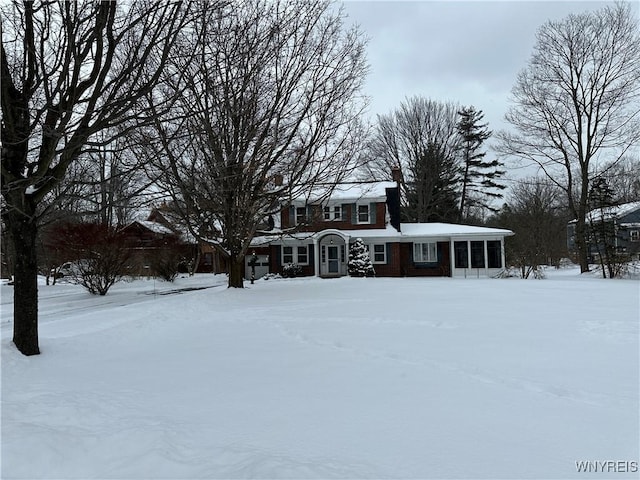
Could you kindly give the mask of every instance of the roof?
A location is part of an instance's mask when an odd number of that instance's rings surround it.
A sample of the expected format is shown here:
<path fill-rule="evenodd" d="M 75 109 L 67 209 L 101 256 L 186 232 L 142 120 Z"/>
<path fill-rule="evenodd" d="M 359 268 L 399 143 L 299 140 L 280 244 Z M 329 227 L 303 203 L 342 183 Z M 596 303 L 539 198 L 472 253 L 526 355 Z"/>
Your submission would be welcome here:
<path fill-rule="evenodd" d="M 144 220 L 135 220 L 125 227 L 125 229 L 135 224 L 138 224 L 150 231 L 158 234 L 165 235 L 172 235 L 176 234 L 172 230 L 157 222 L 150 221 Z"/>
<path fill-rule="evenodd" d="M 273 241 L 300 240 L 307 240 L 330 233 L 336 233 L 350 238 L 385 239 L 398 242 L 409 242 L 416 238 L 433 237 L 471 237 L 494 236 L 510 236 L 515 235 L 511 230 L 467 225 L 440 223 L 401 223 L 401 233 L 390 225 L 383 229 L 370 229 L 340 230 L 328 229 L 318 232 L 298 232 L 287 234 L 280 233 L 256 237 L 251 241 L 252 246 L 265 245 Z"/>
<path fill-rule="evenodd" d="M 611 206 L 594 209 L 586 213 L 586 219 L 592 222 L 597 222 L 603 219 L 605 220 L 618 219 L 638 210 L 640 210 L 640 201 L 631 202 L 615 206 Z M 568 223 L 574 223 L 578 220 L 574 219 Z"/>
<path fill-rule="evenodd" d="M 334 186 L 327 200 L 328 202 L 337 201 L 356 201 L 360 200 L 377 201 L 382 201 L 386 200 L 386 188 L 396 188 L 398 183 L 391 181 L 379 181 L 375 182 L 357 182 L 341 183 Z M 301 196 L 294 199 L 297 202 L 310 202 L 326 199 L 331 187 L 327 186 L 319 186 L 314 188 L 305 196 Z"/>
<path fill-rule="evenodd" d="M 515 234 L 511 230 L 495 228 L 466 225 L 443 223 L 401 223 L 402 236 L 464 236 L 487 235 L 501 235 L 510 236 Z"/>

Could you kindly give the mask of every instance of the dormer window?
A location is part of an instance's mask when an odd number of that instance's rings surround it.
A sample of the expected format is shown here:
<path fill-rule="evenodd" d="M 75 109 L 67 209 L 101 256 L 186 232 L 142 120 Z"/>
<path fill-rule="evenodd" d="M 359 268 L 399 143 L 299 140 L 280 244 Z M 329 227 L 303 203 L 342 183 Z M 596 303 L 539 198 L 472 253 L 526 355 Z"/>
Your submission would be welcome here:
<path fill-rule="evenodd" d="M 370 221 L 370 212 L 369 205 L 367 204 L 362 204 L 357 206 L 357 215 L 358 223 L 369 223 Z"/>

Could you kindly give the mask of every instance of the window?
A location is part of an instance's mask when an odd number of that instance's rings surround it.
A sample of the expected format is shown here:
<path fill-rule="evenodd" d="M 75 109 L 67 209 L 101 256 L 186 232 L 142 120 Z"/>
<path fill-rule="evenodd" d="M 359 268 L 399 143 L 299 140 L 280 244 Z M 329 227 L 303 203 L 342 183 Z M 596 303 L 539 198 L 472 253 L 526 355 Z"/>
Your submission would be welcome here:
<path fill-rule="evenodd" d="M 369 205 L 358 205 L 357 208 L 358 219 L 358 223 L 369 223 Z"/>
<path fill-rule="evenodd" d="M 295 216 L 296 224 L 300 224 L 305 222 L 306 220 L 306 207 L 297 207 L 295 212 L 296 212 Z"/>
<path fill-rule="evenodd" d="M 308 251 L 307 246 L 298 246 L 297 249 L 297 263 L 300 264 L 308 264 Z"/>
<path fill-rule="evenodd" d="M 282 246 L 282 265 L 291 264 L 296 264 L 307 265 L 309 262 L 308 246 L 304 245 L 305 246 L 297 246 L 294 250 L 294 247 L 290 246 Z"/>
<path fill-rule="evenodd" d="M 471 253 L 471 268 L 485 268 L 484 245 L 484 241 L 470 241 L 471 247 L 470 249 Z"/>
<path fill-rule="evenodd" d="M 487 241 L 487 260 L 488 268 L 502 268 L 501 241 Z"/>
<path fill-rule="evenodd" d="M 454 241 L 454 252 L 455 268 L 468 268 L 468 241 Z"/>
<path fill-rule="evenodd" d="M 434 242 L 430 243 L 414 243 L 414 262 L 419 263 L 432 263 L 437 262 L 437 244 Z"/>
<path fill-rule="evenodd" d="M 324 220 L 328 221 L 331 220 L 341 220 L 342 218 L 342 209 L 341 205 L 337 205 L 332 207 L 329 206 L 325 206 L 323 212 L 324 210 Z"/>
<path fill-rule="evenodd" d="M 373 263 L 386 263 L 386 244 L 372 244 L 374 245 L 369 245 L 369 249 L 370 257 Z"/>
<path fill-rule="evenodd" d="M 630 241 L 635 242 L 636 242 L 640 241 L 640 231 L 638 230 L 632 230 L 629 232 L 630 236 Z"/>

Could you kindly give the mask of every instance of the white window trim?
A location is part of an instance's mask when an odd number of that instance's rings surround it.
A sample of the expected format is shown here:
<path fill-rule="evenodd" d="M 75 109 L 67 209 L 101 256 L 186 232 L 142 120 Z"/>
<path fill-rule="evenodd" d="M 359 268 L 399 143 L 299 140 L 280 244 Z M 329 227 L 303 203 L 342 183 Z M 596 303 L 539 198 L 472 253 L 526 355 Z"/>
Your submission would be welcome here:
<path fill-rule="evenodd" d="M 326 205 L 323 209 L 323 217 L 324 221 L 341 221 L 343 218 L 343 212 L 342 205 Z"/>
<path fill-rule="evenodd" d="M 368 224 L 370 223 L 371 215 L 371 209 L 369 204 L 368 203 L 366 204 L 356 204 L 356 216 L 357 224 Z M 366 207 L 367 211 L 367 220 L 365 221 L 361 221 L 360 218 L 360 207 Z"/>
<path fill-rule="evenodd" d="M 305 223 L 307 220 L 307 207 L 305 206 L 303 207 L 295 207 L 295 224 L 298 225 Z M 304 213 L 300 216 L 303 218 L 299 218 L 299 215 L 298 210 L 300 209 L 304 209 Z"/>
<path fill-rule="evenodd" d="M 370 259 L 373 264 L 386 264 L 387 262 L 387 253 L 386 244 L 382 243 L 379 243 L 375 244 L 370 244 L 368 245 L 369 251 L 369 255 Z M 384 251 L 380 252 L 378 252 L 383 254 L 384 258 L 383 260 L 376 261 L 375 258 L 375 246 L 382 246 Z"/>
<path fill-rule="evenodd" d="M 290 263 L 300 265 L 309 265 L 309 245 L 282 245 L 282 264 L 285 265 Z M 306 254 L 307 259 L 304 263 L 299 261 L 298 248 L 305 248 L 307 253 Z M 291 256 L 293 262 L 286 262 L 284 258 L 285 257 L 284 248 L 291 248 L 291 255 L 287 254 L 287 256 Z"/>
<path fill-rule="evenodd" d="M 438 263 L 437 252 L 437 242 L 414 242 L 413 245 L 413 261 L 416 263 Z M 422 246 L 419 250 L 420 254 L 420 259 L 418 259 L 416 253 L 417 253 L 416 246 L 419 245 L 434 245 L 433 249 L 428 247 L 427 251 L 429 255 L 425 260 L 422 255 Z M 436 256 L 433 258 L 431 258 L 431 252 Z"/>
<path fill-rule="evenodd" d="M 640 241 L 640 230 L 630 230 L 629 233 L 629 238 L 631 242 L 635 242 Z"/>

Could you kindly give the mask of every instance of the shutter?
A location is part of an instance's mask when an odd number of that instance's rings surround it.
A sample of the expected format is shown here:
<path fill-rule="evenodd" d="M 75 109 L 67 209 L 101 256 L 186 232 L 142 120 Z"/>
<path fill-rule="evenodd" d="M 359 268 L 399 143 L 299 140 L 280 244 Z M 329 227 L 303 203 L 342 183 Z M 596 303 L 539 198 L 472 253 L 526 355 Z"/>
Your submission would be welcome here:
<path fill-rule="evenodd" d="M 392 245 L 391 243 L 387 243 L 385 244 L 386 254 L 386 264 L 391 264 L 392 254 Z"/>
<path fill-rule="evenodd" d="M 295 225 L 295 206 L 291 205 L 289 208 L 289 227 L 291 227 Z"/>
<path fill-rule="evenodd" d="M 313 206 L 311 205 L 307 205 L 306 208 L 306 219 L 305 219 L 307 223 L 311 223 L 313 218 Z"/>
<path fill-rule="evenodd" d="M 275 253 L 275 258 L 274 267 L 281 267 L 282 265 L 282 249 L 281 245 L 275 245 L 273 246 Z"/>
<path fill-rule="evenodd" d="M 351 223 L 354 224 L 354 225 L 358 223 L 357 210 L 357 205 L 355 204 L 351 204 L 351 213 L 352 211 L 351 219 Z"/>
<path fill-rule="evenodd" d="M 347 204 L 342 204 L 341 207 L 341 221 L 348 221 L 348 215 L 349 215 L 348 211 L 349 205 Z"/>
<path fill-rule="evenodd" d="M 308 260 L 308 265 L 312 266 L 315 264 L 314 249 L 314 245 L 312 244 L 308 244 L 307 246 Z"/>
<path fill-rule="evenodd" d="M 376 208 L 377 204 L 375 203 L 370 203 L 369 208 L 369 223 L 371 224 L 375 224 L 376 222 L 376 212 L 377 214 Z"/>

